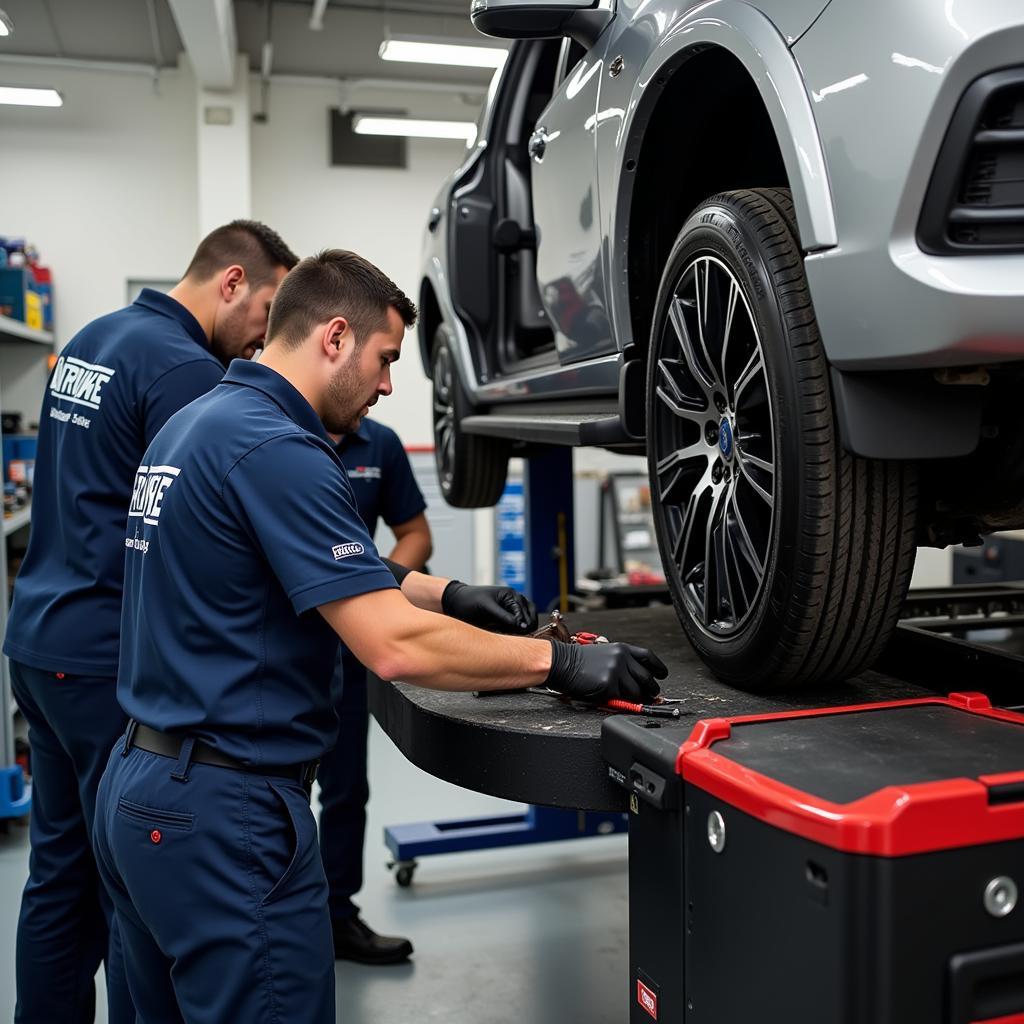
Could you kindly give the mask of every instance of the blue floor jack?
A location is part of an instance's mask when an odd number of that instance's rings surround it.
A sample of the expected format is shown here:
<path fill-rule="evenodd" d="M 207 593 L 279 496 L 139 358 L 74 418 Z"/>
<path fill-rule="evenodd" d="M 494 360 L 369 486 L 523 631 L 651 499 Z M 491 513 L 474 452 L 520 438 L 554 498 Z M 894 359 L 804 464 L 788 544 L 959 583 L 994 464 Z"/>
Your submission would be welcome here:
<path fill-rule="evenodd" d="M 20 765 L 14 765 L 0 768 L 0 825 L 4 824 L 8 819 L 24 817 L 30 812 L 32 792 L 31 784 L 25 781 L 24 773 Z"/>
<path fill-rule="evenodd" d="M 578 811 L 530 805 L 523 813 L 461 820 L 413 823 L 385 827 L 384 842 L 390 852 L 397 885 L 410 886 L 419 858 L 432 855 L 533 844 L 623 832 L 627 830 L 627 815 L 621 813 Z M 568 593 L 573 580 L 573 488 L 572 449 L 560 448 L 526 461 L 523 494 L 525 565 L 525 592 L 532 598 L 543 615 L 545 608 L 560 607 L 564 612 Z"/>

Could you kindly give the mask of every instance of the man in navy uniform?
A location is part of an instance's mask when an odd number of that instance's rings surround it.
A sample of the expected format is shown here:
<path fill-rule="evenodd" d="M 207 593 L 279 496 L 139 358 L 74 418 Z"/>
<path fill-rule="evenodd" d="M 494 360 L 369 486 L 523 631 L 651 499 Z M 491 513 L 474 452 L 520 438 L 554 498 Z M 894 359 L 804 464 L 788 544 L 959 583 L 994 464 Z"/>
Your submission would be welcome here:
<path fill-rule="evenodd" d="M 369 790 L 367 774 L 367 736 L 369 719 L 366 670 L 345 646 L 341 644 L 334 674 L 335 706 L 340 722 L 335 746 L 321 757 L 318 775 L 321 808 L 319 832 L 320 849 L 327 880 L 335 957 L 370 964 L 400 963 L 412 953 L 412 943 L 406 938 L 378 935 L 361 918 L 353 897 L 362 888 L 366 813 Z M 409 569 L 422 570 L 431 554 L 432 539 L 425 511 L 426 505 L 401 440 L 392 429 L 368 417 L 352 425 L 356 428 L 339 439 L 336 451 L 346 471 L 360 517 L 372 538 L 381 518 L 394 533 L 395 543 L 387 559 Z"/>
<path fill-rule="evenodd" d="M 108 959 L 108 994 L 112 1021 L 134 1018 L 114 955 L 107 958 L 111 905 L 98 879 L 90 843 L 96 790 L 112 743 L 126 725 L 116 695 L 126 521 L 136 470 L 145 450 L 171 414 L 218 384 L 230 359 L 251 357 L 264 338 L 270 303 L 280 281 L 297 259 L 274 231 L 254 221 L 236 221 L 213 232 L 200 243 L 182 281 L 167 295 L 145 288 L 132 305 L 89 323 L 61 350 L 42 404 L 29 546 L 17 581 L 3 650 L 9 657 L 13 693 L 28 723 L 33 777 L 30 874 L 23 895 L 17 935 L 17 1006 L 14 1019 L 20 1024 L 93 1021 L 94 976 L 102 959 Z"/>
<path fill-rule="evenodd" d="M 274 302 L 261 362 L 234 362 L 219 387 L 173 416 L 148 449 L 137 473 L 128 522 L 118 695 L 130 719 L 123 742 L 115 743 L 99 789 L 94 834 L 98 865 L 115 903 L 131 993 L 142 1022 L 334 1024 L 334 970 L 327 888 L 307 793 L 319 758 L 333 743 L 336 725 L 329 687 L 339 638 L 378 678 L 458 691 L 544 684 L 573 697 L 593 701 L 653 698 L 666 669 L 649 650 L 622 644 L 578 646 L 484 632 L 469 623 L 526 631 L 531 613 L 525 598 L 506 588 L 472 587 L 387 565 L 380 559 L 353 503 L 351 487 L 328 434 L 342 434 L 390 389 L 390 367 L 416 314 L 412 304 L 383 273 L 354 254 L 334 249 L 303 261 L 286 277 Z"/>

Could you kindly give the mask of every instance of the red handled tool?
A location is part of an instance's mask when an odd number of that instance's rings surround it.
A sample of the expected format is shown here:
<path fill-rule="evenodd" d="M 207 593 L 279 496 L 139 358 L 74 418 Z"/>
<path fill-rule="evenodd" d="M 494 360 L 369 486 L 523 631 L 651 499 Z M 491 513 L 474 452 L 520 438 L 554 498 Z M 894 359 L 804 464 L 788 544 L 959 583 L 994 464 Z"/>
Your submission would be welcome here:
<path fill-rule="evenodd" d="M 676 719 L 681 716 L 680 708 L 674 707 L 666 707 L 662 705 L 647 705 L 620 700 L 610 700 L 603 705 L 604 709 L 635 713 L 655 717 L 663 717 Z"/>

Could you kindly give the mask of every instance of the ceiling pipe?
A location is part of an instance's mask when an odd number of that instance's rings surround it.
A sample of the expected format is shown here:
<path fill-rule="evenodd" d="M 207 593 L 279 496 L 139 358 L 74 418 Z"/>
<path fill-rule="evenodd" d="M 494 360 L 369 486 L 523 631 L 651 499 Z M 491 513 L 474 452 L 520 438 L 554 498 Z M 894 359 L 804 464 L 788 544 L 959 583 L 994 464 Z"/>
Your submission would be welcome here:
<path fill-rule="evenodd" d="M 207 90 L 232 90 L 235 86 L 237 42 L 234 14 L 231 0 L 168 0 L 183 45 L 200 86 Z"/>
<path fill-rule="evenodd" d="M 264 81 L 270 78 L 272 70 L 273 54 L 272 31 L 272 0 L 265 0 L 265 11 L 264 40 L 261 50 L 261 76 Z"/>
<path fill-rule="evenodd" d="M 313 0 L 313 4 L 309 24 L 310 31 L 321 31 L 323 28 L 323 19 L 328 4 L 328 0 Z"/>
<path fill-rule="evenodd" d="M 0 67 L 8 64 L 81 70 L 137 74 L 153 76 L 153 65 L 145 63 L 53 57 L 7 54 L 0 54 Z"/>
<path fill-rule="evenodd" d="M 432 92 L 469 95 L 483 97 L 486 93 L 486 86 L 399 79 L 375 78 L 346 78 L 342 76 L 324 76 L 271 73 L 270 80 L 284 84 L 333 85 L 344 83 L 351 89 L 374 89 L 388 91 Z M 0 66 L 11 64 L 93 71 L 104 71 L 152 76 L 153 66 L 146 63 L 4 54 L 0 54 Z M 173 70 L 175 66 L 169 66 L 166 70 Z"/>

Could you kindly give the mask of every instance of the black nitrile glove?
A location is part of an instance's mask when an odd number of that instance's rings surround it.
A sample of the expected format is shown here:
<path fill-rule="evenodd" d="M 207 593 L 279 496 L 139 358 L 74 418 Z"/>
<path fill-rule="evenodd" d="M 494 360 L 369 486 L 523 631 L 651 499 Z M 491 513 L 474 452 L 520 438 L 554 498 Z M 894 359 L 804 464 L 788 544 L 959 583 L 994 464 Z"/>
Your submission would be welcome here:
<path fill-rule="evenodd" d="M 447 615 L 483 629 L 503 632 L 524 634 L 535 629 L 537 625 L 537 615 L 535 605 L 526 596 L 509 587 L 483 586 L 472 586 L 453 580 L 446 587 L 442 595 L 442 611 Z"/>
<path fill-rule="evenodd" d="M 599 704 L 616 699 L 646 704 L 660 693 L 660 687 L 655 680 L 667 677 L 667 668 L 654 653 L 645 648 L 625 643 L 592 644 L 582 645 L 552 641 L 552 665 L 545 685 L 572 698 Z"/>

